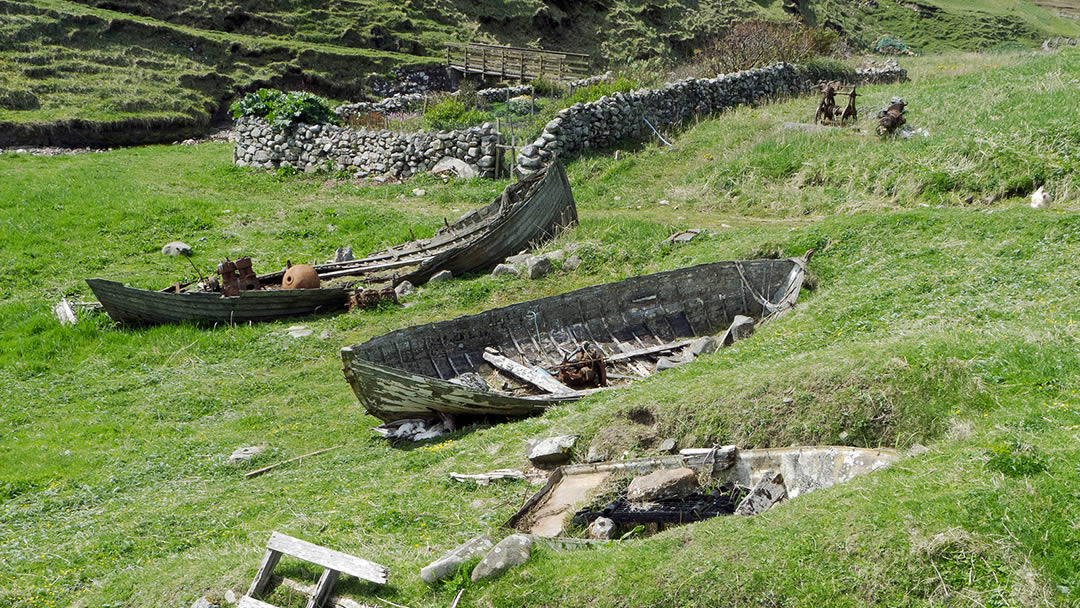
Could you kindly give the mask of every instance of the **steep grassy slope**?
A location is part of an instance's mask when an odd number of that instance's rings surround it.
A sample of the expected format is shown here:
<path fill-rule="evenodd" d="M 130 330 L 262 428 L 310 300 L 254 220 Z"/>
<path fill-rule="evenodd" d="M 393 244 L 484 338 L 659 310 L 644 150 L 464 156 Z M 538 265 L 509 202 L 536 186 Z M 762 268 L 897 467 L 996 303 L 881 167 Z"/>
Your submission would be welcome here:
<path fill-rule="evenodd" d="M 107 275 L 150 288 L 195 275 L 186 262 L 159 255 L 160 244 L 177 237 L 197 246 L 192 262 L 207 270 L 223 255 L 250 254 L 262 270 L 297 259 L 319 259 L 344 243 L 363 251 L 436 229 L 446 217 L 487 201 L 500 186 L 482 181 L 444 184 L 430 178 L 384 188 L 318 178 L 285 179 L 232 167 L 228 145 L 160 146 L 73 157 L 0 156 L 0 344 L 0 607 L 189 605 L 197 596 L 247 588 L 270 530 L 280 530 L 388 564 L 392 585 L 379 589 L 345 581 L 340 590 L 374 606 L 377 596 L 408 606 L 446 606 L 463 586 L 462 606 L 787 606 L 1076 605 L 1080 600 L 1080 501 L 1080 359 L 1079 278 L 1070 262 L 1080 254 L 1077 110 L 1067 94 L 1080 82 L 1080 53 L 1003 57 L 1000 65 L 960 57 L 914 62 L 912 85 L 865 88 L 867 104 L 901 92 L 911 103 L 911 123 L 931 129 L 929 139 L 885 141 L 846 133 L 814 135 L 784 131 L 776 125 L 811 112 L 808 99 L 738 110 L 675 135 L 672 149 L 647 146 L 577 159 L 568 167 L 583 223 L 551 248 L 577 242 L 585 262 L 579 270 L 535 281 L 475 276 L 425 288 L 414 305 L 304 321 L 315 335 L 295 340 L 284 334 L 291 321 L 250 327 L 114 329 L 103 316 L 86 316 L 77 327 L 59 327 L 48 311 L 59 294 L 87 293 L 82 277 Z M 426 444 L 393 447 L 378 438 L 340 374 L 339 347 L 396 328 L 642 273 L 711 260 L 802 253 L 813 246 L 817 289 L 803 292 L 800 308 L 735 347 L 619 391 L 555 409 L 543 417 L 462 431 Z M 916 449 L 894 468 L 787 503 L 756 519 L 723 518 L 585 553 L 559 554 L 540 548 L 533 563 L 489 584 L 459 580 L 430 590 L 418 581 L 417 569 L 458 542 L 497 528 L 533 489 L 521 483 L 476 487 L 448 482 L 446 473 L 522 465 L 524 439 L 545 433 L 580 432 L 584 445 L 613 424 L 633 436 L 677 437 L 682 445 L 736 442 L 745 447 L 824 443 Z M 268 446 L 252 467 L 334 444 L 347 447 L 252 480 L 224 457 L 244 443 Z M 1038 212 L 1005 186 L 1023 175 L 1047 181 L 1054 203 Z M 661 243 L 672 230 L 696 226 L 715 230 L 680 248 Z M 639 429 L 628 413 L 645 407 L 657 424 Z M 308 580 L 318 573 L 286 560 L 284 573 Z M 303 606 L 301 598 L 278 591 L 270 600 L 280 606 Z M 956 190 L 935 189 L 938 174 L 949 175 Z M 649 453 L 644 444 L 628 443 L 629 455 Z M 985 100 L 977 109 L 966 108 L 964 96 Z"/>
<path fill-rule="evenodd" d="M 736 2 L 618 0 L 607 4 L 525 0 L 492 3 L 467 0 L 392 3 L 381 0 L 341 0 L 316 6 L 294 0 L 267 2 L 233 0 L 138 2 L 131 0 L 0 0 L 0 145 L 57 143 L 106 145 L 173 140 L 200 131 L 239 92 L 266 85 L 309 89 L 335 98 L 356 99 L 368 92 L 372 73 L 386 74 L 393 68 L 439 64 L 444 42 L 474 40 L 590 52 L 598 66 L 622 67 L 632 60 L 654 59 L 650 66 L 685 58 L 736 20 L 752 17 L 786 19 L 796 13 L 809 23 L 836 29 L 862 49 L 884 34 L 903 39 L 919 52 L 989 48 L 1008 40 L 1031 46 L 1051 35 L 1080 36 L 1080 23 L 1055 16 L 1022 0 L 982 0 L 972 3 L 932 0 L 920 3 L 887 1 L 853 4 L 844 0 Z"/>

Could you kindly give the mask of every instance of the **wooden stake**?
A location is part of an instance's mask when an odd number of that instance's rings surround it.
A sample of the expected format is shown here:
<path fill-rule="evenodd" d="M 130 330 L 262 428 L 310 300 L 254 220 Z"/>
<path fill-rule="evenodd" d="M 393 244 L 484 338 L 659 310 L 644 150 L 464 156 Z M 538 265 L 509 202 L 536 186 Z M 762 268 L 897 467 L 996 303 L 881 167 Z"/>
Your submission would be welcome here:
<path fill-rule="evenodd" d="M 265 467 L 251 471 L 245 474 L 245 478 L 252 478 L 276 468 L 289 463 L 300 460 L 307 457 L 313 456 L 337 449 L 344 446 L 344 444 L 339 445 L 314 451 L 303 455 L 291 458 Z"/>

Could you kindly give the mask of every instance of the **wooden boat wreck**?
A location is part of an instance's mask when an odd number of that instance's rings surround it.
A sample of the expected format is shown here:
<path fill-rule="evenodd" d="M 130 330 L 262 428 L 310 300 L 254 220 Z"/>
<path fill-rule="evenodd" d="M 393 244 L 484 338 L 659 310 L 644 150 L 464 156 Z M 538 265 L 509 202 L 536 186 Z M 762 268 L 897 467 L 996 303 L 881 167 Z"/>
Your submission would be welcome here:
<path fill-rule="evenodd" d="M 510 256 L 548 239 L 577 222 L 576 205 L 563 167 L 557 161 L 545 169 L 510 185 L 489 205 L 470 212 L 439 230 L 430 239 L 419 239 L 376 252 L 360 260 L 313 266 L 321 281 L 320 287 L 312 289 L 280 289 L 285 270 L 257 276 L 257 289 L 240 291 L 237 295 L 227 296 L 211 285 L 175 285 L 160 291 L 143 290 L 104 279 L 87 279 L 87 283 L 112 319 L 125 324 L 153 324 L 190 321 L 205 323 L 245 323 L 345 310 L 351 292 L 358 285 L 395 285 L 406 279 L 417 286 L 444 269 L 456 275 L 488 270 Z"/>
<path fill-rule="evenodd" d="M 782 314 L 795 304 L 805 277 L 810 252 L 803 258 L 718 262 L 636 277 L 449 320 L 404 328 L 341 350 L 345 376 L 368 413 L 386 422 L 452 416 L 522 416 L 535 414 L 560 401 L 577 399 L 599 388 L 650 375 L 653 362 L 664 354 L 685 351 L 696 337 L 711 336 L 730 327 L 739 315 L 758 320 Z"/>

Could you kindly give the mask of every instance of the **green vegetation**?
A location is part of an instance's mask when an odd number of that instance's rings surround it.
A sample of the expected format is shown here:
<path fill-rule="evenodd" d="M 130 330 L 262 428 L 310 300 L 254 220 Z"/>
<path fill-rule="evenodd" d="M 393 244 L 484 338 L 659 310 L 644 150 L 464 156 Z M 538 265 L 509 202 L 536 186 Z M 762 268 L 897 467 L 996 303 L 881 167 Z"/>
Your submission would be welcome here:
<path fill-rule="evenodd" d="M 312 94 L 303 92 L 286 93 L 275 89 L 261 89 L 249 94 L 230 105 L 230 112 L 233 117 L 252 116 L 264 119 L 275 129 L 282 129 L 297 123 L 312 124 L 336 124 L 340 122 L 326 100 Z"/>
<path fill-rule="evenodd" d="M 380 186 L 308 176 L 280 176 L 232 167 L 229 145 L 155 146 L 68 157 L 0 156 L 0 342 L 0 607 L 190 605 L 194 598 L 247 588 L 271 530 L 279 530 L 389 565 L 392 585 L 378 589 L 343 579 L 338 590 L 374 606 L 377 596 L 406 606 L 446 606 L 463 587 L 462 606 L 1030 606 L 1080 603 L 1080 500 L 1080 358 L 1079 281 L 1071 263 L 1080 253 L 1077 108 L 1069 99 L 1080 76 L 1080 52 L 905 58 L 913 83 L 864 88 L 862 131 L 871 129 L 870 108 L 899 93 L 910 103 L 909 124 L 929 129 L 929 138 L 881 139 L 843 130 L 811 134 L 781 128 L 781 122 L 809 120 L 816 100 L 805 98 L 732 111 L 672 135 L 674 147 L 640 145 L 575 159 L 568 167 L 582 223 L 549 248 L 580 244 L 581 268 L 538 281 L 480 275 L 426 287 L 413 305 L 304 320 L 315 335 L 292 340 L 288 321 L 248 327 L 117 329 L 104 316 L 83 312 L 77 326 L 61 327 L 49 313 L 59 295 L 88 295 L 83 277 L 104 276 L 151 288 L 196 276 L 188 262 L 159 254 L 162 243 L 178 238 L 196 246 L 192 262 L 206 272 L 223 256 L 251 255 L 259 271 L 325 257 L 345 243 L 362 252 L 432 232 L 448 218 L 491 200 L 503 184 L 418 177 L 408 183 Z M 553 409 L 541 417 L 464 430 L 422 445 L 392 446 L 368 431 L 377 421 L 364 413 L 341 376 L 337 348 L 390 330 L 642 273 L 713 260 L 802 253 L 811 247 L 816 284 L 792 314 L 765 325 L 747 341 L 624 389 Z M 736 442 L 746 448 L 809 443 L 896 447 L 908 454 L 897 466 L 788 502 L 756 518 L 720 518 L 577 554 L 538 548 L 531 563 L 487 584 L 462 578 L 431 589 L 418 581 L 418 568 L 479 532 L 495 532 L 533 488 L 519 482 L 481 487 L 451 483 L 445 474 L 521 466 L 526 438 L 574 431 L 586 446 L 605 426 L 634 426 L 630 412 L 652 411 L 657 425 L 644 430 L 689 446 Z M 338 443 L 346 447 L 245 481 L 243 471 Z M 267 451 L 246 465 L 225 464 L 228 453 L 244 444 L 266 445 Z M 1030 210 L 1025 197 L 1034 185 L 1045 185 L 1053 200 L 1049 210 Z M 711 229 L 685 246 L 664 244 L 669 233 L 691 226 Z M 285 559 L 283 573 L 310 582 L 317 572 Z M 268 600 L 283 607 L 302 606 L 302 597 L 279 590 Z M 629 445 L 629 456 L 649 453 L 642 445 Z"/>
<path fill-rule="evenodd" d="M 436 104 L 427 109 L 423 116 L 423 124 L 425 128 L 433 130 L 451 130 L 466 127 L 475 126 L 485 121 L 488 115 L 475 109 L 466 109 L 466 104 L 452 97 L 447 97 Z"/>

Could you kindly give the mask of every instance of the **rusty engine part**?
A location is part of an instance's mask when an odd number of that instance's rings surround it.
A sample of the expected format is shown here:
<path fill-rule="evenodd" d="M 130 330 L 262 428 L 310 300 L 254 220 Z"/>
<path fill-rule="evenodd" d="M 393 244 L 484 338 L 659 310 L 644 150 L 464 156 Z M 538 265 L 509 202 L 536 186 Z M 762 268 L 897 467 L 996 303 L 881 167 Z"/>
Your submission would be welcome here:
<path fill-rule="evenodd" d="M 249 257 L 243 257 L 235 260 L 235 266 L 239 275 L 238 279 L 239 289 L 242 291 L 259 290 L 261 287 L 259 280 L 254 272 L 252 262 Z"/>
<path fill-rule="evenodd" d="M 237 297 L 241 291 L 260 290 L 261 286 L 254 272 L 250 257 L 243 257 L 231 262 L 227 259 L 218 265 L 217 272 L 221 277 L 221 285 L 220 289 L 225 297 Z M 207 282 L 207 288 L 213 291 L 217 291 L 217 282 L 214 278 Z"/>
<path fill-rule="evenodd" d="M 221 288 L 222 294 L 226 297 L 234 297 L 239 296 L 240 290 L 238 277 L 236 273 L 236 264 L 228 259 L 218 265 L 217 272 L 221 277 Z"/>
<path fill-rule="evenodd" d="M 858 111 L 856 107 L 856 97 L 860 95 L 856 92 L 856 88 L 853 84 L 851 91 L 845 94 L 848 96 L 848 101 L 847 105 L 842 112 L 840 118 L 840 123 L 842 124 L 848 120 L 857 121 L 858 119 Z"/>
<path fill-rule="evenodd" d="M 312 266 L 305 264 L 292 265 L 289 263 L 282 280 L 282 289 L 315 289 L 320 287 L 321 281 L 317 272 Z"/>
<path fill-rule="evenodd" d="M 891 101 L 889 106 L 878 113 L 879 123 L 877 130 L 878 135 L 892 134 L 899 128 L 906 123 L 906 119 L 904 115 L 906 112 L 906 105 L 902 98 L 894 97 Z"/>
<path fill-rule="evenodd" d="M 566 385 L 574 388 L 597 387 L 607 386 L 606 364 L 602 353 L 598 346 L 589 342 L 585 342 L 576 349 L 565 356 L 562 363 L 557 366 L 559 381 Z"/>
<path fill-rule="evenodd" d="M 836 117 L 836 109 L 835 98 L 836 92 L 835 83 L 829 82 L 822 88 L 822 98 L 815 115 L 815 123 L 821 123 L 834 121 Z"/>
<path fill-rule="evenodd" d="M 397 302 L 397 293 L 392 287 L 380 289 L 357 289 L 350 293 L 348 298 L 347 305 L 348 309 L 359 308 L 364 309 L 377 307 L 382 301 Z"/>

